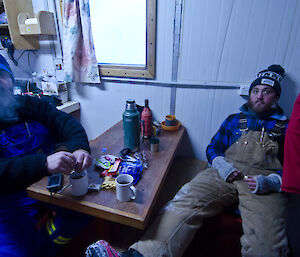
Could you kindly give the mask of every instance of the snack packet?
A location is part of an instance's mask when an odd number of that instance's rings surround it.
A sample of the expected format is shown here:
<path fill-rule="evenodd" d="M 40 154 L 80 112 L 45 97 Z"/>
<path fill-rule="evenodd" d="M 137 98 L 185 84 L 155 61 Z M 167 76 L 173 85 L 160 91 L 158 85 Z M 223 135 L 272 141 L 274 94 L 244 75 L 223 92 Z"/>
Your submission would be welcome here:
<path fill-rule="evenodd" d="M 134 185 L 137 184 L 137 183 L 141 177 L 141 172 L 142 174 L 143 167 L 140 163 L 136 162 L 121 162 L 119 169 L 119 174 L 127 174 L 131 175 L 134 179 L 133 183 Z"/>

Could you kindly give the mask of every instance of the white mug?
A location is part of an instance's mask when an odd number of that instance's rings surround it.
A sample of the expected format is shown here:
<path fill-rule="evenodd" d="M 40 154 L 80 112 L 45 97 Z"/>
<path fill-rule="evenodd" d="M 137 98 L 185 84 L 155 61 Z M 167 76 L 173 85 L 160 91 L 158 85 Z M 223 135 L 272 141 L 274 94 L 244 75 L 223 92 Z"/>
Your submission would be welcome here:
<path fill-rule="evenodd" d="M 72 195 L 77 196 L 81 196 L 85 195 L 88 191 L 88 178 L 87 173 L 85 170 L 81 172 L 74 172 L 70 174 L 70 183 L 72 190 Z"/>
<path fill-rule="evenodd" d="M 116 196 L 119 201 L 123 202 L 132 200 L 136 198 L 136 188 L 132 185 L 133 181 L 134 180 L 132 176 L 128 174 L 120 174 L 116 179 Z"/>

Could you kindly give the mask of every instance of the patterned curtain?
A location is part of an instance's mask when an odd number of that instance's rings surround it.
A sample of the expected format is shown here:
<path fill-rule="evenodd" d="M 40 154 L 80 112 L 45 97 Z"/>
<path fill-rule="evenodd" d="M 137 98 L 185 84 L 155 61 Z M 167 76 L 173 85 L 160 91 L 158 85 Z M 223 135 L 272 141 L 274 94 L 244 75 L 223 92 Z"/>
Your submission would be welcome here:
<path fill-rule="evenodd" d="M 89 0 L 64 0 L 63 11 L 63 55 L 65 78 L 67 82 L 96 83 L 100 83 L 100 79 L 95 52 L 90 19 Z"/>

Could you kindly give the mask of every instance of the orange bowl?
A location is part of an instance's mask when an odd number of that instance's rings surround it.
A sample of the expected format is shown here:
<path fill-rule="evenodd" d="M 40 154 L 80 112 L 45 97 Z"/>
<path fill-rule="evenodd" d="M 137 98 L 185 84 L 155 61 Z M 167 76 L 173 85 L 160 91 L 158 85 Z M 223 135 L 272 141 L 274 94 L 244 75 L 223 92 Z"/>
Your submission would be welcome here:
<path fill-rule="evenodd" d="M 174 126 L 167 126 L 166 127 L 165 122 L 164 120 L 161 124 L 163 130 L 170 131 L 177 131 L 179 128 L 181 124 L 178 120 L 177 124 Z"/>
<path fill-rule="evenodd" d="M 176 119 L 176 116 L 172 115 L 166 115 L 165 119 L 171 121 Z"/>

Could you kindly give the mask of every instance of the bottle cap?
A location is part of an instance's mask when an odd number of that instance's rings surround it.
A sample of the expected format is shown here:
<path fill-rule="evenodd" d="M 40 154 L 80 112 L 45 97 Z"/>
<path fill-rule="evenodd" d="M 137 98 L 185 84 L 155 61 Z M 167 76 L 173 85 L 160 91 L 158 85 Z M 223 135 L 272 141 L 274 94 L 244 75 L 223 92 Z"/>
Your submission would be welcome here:
<path fill-rule="evenodd" d="M 126 109 L 128 110 L 132 110 L 136 109 L 136 107 L 135 100 L 131 99 L 128 99 L 126 102 Z"/>

